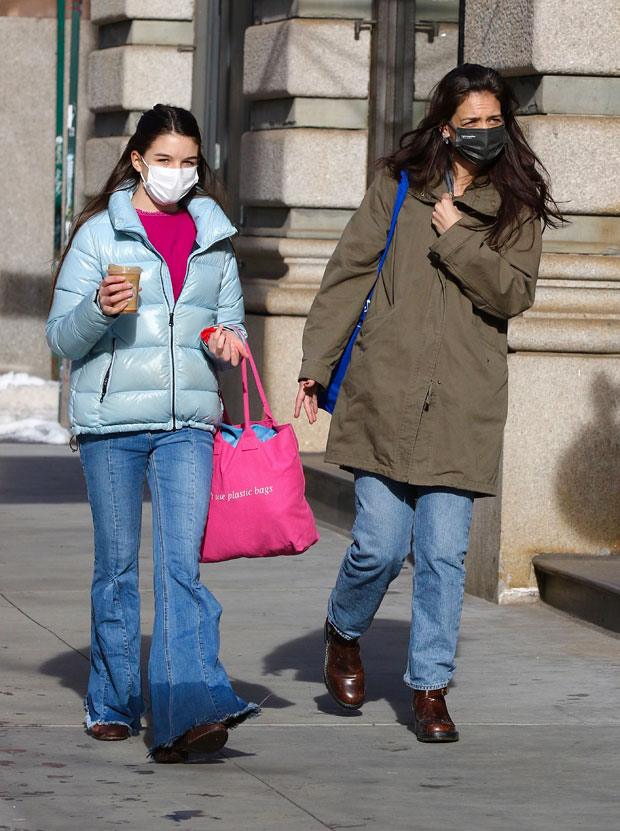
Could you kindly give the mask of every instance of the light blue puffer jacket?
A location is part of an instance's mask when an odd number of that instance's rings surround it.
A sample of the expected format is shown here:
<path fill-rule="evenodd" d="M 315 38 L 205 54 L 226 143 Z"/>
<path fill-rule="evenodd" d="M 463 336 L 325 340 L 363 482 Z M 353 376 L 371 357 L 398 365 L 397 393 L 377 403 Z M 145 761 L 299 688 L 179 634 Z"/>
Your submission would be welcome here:
<path fill-rule="evenodd" d="M 113 193 L 107 210 L 91 218 L 80 228 L 68 253 L 59 276 L 46 328 L 47 342 L 57 354 L 72 360 L 69 411 L 72 434 L 96 434 L 148 430 L 172 430 L 187 426 L 214 431 L 221 419 L 216 362 L 201 348 L 200 333 L 205 327 L 221 324 L 240 326 L 243 333 L 244 309 L 236 262 L 229 239 L 236 231 L 218 205 L 208 197 L 193 198 L 187 207 L 197 228 L 197 239 L 189 258 L 184 285 L 175 304 L 167 263 L 150 243 L 131 201 L 131 191 L 121 190 Z M 142 267 L 138 313 L 111 317 L 103 315 L 96 301 L 96 293 L 110 263 Z"/>

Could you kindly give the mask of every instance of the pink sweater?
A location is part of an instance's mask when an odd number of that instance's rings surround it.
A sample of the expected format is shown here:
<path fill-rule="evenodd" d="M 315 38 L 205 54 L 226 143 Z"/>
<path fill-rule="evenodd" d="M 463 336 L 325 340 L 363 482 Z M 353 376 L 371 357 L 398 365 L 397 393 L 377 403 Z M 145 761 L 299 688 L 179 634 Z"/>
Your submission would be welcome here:
<path fill-rule="evenodd" d="M 145 229 L 148 238 L 151 243 L 164 259 L 170 272 L 174 297 L 176 301 L 182 288 L 187 268 L 187 261 L 196 239 L 196 229 L 190 214 L 186 211 L 170 214 L 162 212 L 148 212 L 137 210 L 138 215 Z"/>

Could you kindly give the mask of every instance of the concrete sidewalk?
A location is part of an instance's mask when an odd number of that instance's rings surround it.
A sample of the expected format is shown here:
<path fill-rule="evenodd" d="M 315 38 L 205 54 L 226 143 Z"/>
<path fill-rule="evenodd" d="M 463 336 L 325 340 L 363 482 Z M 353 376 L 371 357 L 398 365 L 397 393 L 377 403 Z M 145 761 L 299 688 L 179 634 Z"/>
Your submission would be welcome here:
<path fill-rule="evenodd" d="M 203 579 L 223 605 L 221 657 L 240 696 L 263 703 L 263 715 L 234 731 L 222 753 L 183 765 L 161 766 L 146 760 L 149 730 L 127 742 L 107 744 L 88 738 L 82 726 L 82 699 L 87 680 L 92 529 L 78 457 L 63 447 L 0 445 L 0 624 L 0 779 L 4 802 L 0 811 L 1 831 L 97 831 L 110 828 L 251 831 L 307 831 L 348 828 L 426 831 L 447 827 L 461 831 L 569 831 L 573 829 L 618 830 L 620 646 L 619 638 L 542 606 L 500 607 L 467 596 L 458 653 L 459 667 L 448 702 L 462 739 L 453 745 L 420 745 L 410 731 L 410 693 L 401 681 L 407 650 L 411 571 L 408 565 L 393 585 L 370 632 L 362 640 L 370 697 L 362 712 L 348 714 L 334 705 L 322 685 L 322 626 L 325 604 L 348 539 L 324 526 L 320 543 L 301 557 L 203 566 Z M 145 503 L 141 565 L 145 658 L 152 621 L 150 503 Z"/>

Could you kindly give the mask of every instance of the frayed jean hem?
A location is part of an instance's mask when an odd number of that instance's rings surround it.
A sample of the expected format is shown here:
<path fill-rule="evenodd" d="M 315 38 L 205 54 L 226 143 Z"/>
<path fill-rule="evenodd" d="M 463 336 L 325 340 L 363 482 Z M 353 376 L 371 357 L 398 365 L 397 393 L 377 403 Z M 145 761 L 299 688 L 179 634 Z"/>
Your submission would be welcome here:
<path fill-rule="evenodd" d="M 254 703 L 249 703 L 244 709 L 221 719 L 220 723 L 230 730 L 235 728 L 248 719 L 258 717 L 262 712 L 260 706 Z M 168 741 L 152 747 L 148 753 L 148 757 L 152 758 L 155 752 L 161 748 L 171 748 L 187 731 L 199 726 L 215 723 L 213 722 L 200 719 L 196 719 L 194 724 Z"/>
<path fill-rule="evenodd" d="M 90 731 L 94 725 L 101 725 L 116 724 L 128 727 L 131 736 L 135 736 L 139 734 L 141 727 L 140 719 L 138 719 L 137 726 L 132 723 L 118 719 L 107 719 L 102 717 L 94 719 L 92 718 L 88 709 L 87 701 L 85 697 L 84 702 L 85 715 L 84 720 L 85 727 Z M 142 714 L 144 716 L 145 709 Z"/>
<path fill-rule="evenodd" d="M 100 719 L 94 720 L 87 714 L 84 719 L 84 723 L 88 731 L 90 731 L 94 725 L 110 725 L 115 724 L 124 726 L 128 728 L 130 735 L 135 736 L 139 734 L 140 727 L 136 728 L 124 721 L 120 720 L 108 720 Z"/>

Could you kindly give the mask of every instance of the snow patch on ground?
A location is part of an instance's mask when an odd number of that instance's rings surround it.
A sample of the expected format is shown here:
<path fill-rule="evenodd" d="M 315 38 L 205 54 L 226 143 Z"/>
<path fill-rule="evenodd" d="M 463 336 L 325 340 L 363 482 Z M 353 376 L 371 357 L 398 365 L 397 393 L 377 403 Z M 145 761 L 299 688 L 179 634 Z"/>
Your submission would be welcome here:
<path fill-rule="evenodd" d="M 21 372 L 10 372 L 0 376 L 0 442 L 37 442 L 53 444 L 68 444 L 70 433 L 58 423 L 58 382 L 49 381 Z"/>

